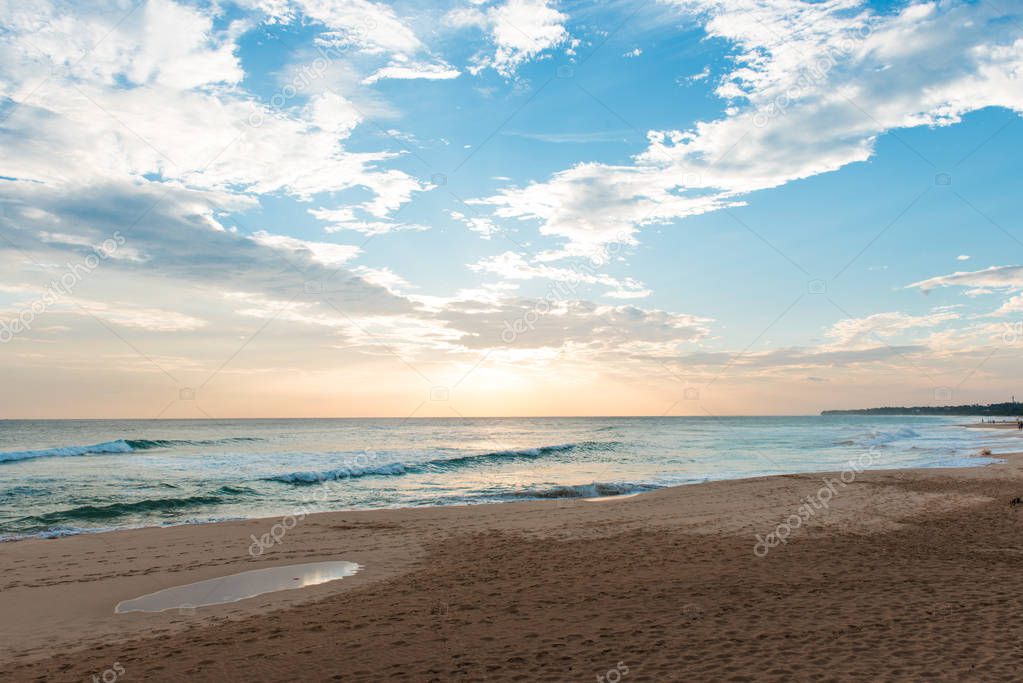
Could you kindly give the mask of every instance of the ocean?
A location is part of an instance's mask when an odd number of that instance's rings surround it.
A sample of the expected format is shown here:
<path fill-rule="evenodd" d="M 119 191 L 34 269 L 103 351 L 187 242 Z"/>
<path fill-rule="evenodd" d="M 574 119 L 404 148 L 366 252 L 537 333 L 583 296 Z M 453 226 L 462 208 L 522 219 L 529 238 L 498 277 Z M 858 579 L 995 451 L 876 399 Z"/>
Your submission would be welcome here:
<path fill-rule="evenodd" d="M 512 500 L 612 496 L 653 490 L 660 487 L 773 474 L 839 470 L 869 451 L 873 468 L 973 466 L 997 460 L 977 455 L 986 447 L 996 455 L 1021 448 L 1016 434 L 959 427 L 978 418 L 811 416 L 806 417 L 722 417 L 234 420 L 158 421 L 0 421 L 0 540 L 71 534 L 131 527 L 205 522 L 316 511 L 492 503 Z"/>

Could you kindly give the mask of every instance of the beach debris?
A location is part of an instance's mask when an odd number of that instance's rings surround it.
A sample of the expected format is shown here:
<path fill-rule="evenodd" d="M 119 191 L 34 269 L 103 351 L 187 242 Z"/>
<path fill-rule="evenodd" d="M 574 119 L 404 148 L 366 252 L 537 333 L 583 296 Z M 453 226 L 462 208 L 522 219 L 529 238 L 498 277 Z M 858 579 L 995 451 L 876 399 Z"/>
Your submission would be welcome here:
<path fill-rule="evenodd" d="M 1017 506 L 1023 504 L 1023 498 L 1019 497 L 1014 497 L 1010 502 L 1010 506 Z"/>

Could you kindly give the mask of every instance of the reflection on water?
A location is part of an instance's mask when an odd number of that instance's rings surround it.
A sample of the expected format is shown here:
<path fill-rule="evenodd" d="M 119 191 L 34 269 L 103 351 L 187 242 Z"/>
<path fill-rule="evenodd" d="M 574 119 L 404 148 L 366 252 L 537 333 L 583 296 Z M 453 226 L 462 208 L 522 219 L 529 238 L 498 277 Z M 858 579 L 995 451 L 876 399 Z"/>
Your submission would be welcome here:
<path fill-rule="evenodd" d="M 115 613 L 138 612 L 158 612 L 170 609 L 191 608 L 233 602 L 267 593 L 316 585 L 350 576 L 360 570 L 361 566 L 355 563 L 343 561 L 328 561 L 284 566 L 253 570 L 161 590 L 138 598 L 121 602 L 115 608 Z"/>
<path fill-rule="evenodd" d="M 585 502 L 606 502 L 619 501 L 635 497 L 640 495 L 640 492 L 630 493 L 618 495 L 603 496 L 581 499 Z"/>

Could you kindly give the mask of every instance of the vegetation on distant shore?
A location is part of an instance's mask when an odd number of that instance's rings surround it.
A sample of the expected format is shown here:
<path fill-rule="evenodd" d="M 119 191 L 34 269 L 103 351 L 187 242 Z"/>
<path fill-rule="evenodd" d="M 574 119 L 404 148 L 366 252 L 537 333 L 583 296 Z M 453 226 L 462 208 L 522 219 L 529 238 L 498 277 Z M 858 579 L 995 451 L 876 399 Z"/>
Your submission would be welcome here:
<path fill-rule="evenodd" d="M 980 416 L 1002 416 L 1006 417 L 1023 415 L 1023 402 L 1010 402 L 987 404 L 977 404 L 950 406 L 891 407 L 884 407 L 861 409 L 837 410 L 823 410 L 820 415 L 957 415 Z"/>

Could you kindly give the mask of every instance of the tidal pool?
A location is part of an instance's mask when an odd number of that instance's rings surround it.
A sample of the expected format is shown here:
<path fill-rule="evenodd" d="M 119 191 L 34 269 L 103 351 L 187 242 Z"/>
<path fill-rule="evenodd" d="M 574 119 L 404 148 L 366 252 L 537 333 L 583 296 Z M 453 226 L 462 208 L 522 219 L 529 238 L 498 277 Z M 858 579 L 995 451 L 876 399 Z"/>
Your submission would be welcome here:
<path fill-rule="evenodd" d="M 233 602 L 272 592 L 302 588 L 337 580 L 354 574 L 363 567 L 355 563 L 344 561 L 327 561 L 283 566 L 252 570 L 165 589 L 116 604 L 115 613 L 140 612 L 159 612 L 172 609 L 186 609 Z"/>

